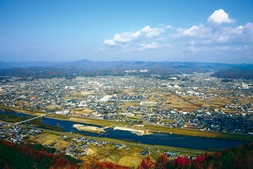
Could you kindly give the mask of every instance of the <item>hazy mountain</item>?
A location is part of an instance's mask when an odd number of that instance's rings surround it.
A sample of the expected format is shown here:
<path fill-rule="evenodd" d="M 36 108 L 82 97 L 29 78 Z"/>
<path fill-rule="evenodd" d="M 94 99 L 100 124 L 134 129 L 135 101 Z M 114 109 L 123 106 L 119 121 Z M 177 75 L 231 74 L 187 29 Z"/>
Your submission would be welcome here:
<path fill-rule="evenodd" d="M 218 72 L 214 76 L 222 77 L 226 74 L 230 72 L 230 77 L 238 77 L 238 75 L 236 76 L 231 75 L 231 72 L 238 67 L 244 68 L 248 66 L 248 67 L 252 67 L 252 65 L 240 64 L 242 65 L 236 65 L 220 63 L 208 63 L 186 62 L 169 62 L 165 61 L 161 62 L 147 61 L 92 61 L 84 59 L 86 60 L 79 60 L 67 62 L 7 62 L 0 62 L 0 76 L 32 77 L 36 78 L 55 77 L 74 77 L 78 75 L 89 76 L 95 76 L 118 75 L 124 75 L 126 70 L 137 70 L 128 74 L 148 76 L 152 74 L 160 74 L 163 78 L 167 78 L 168 76 L 173 74 L 188 73 L 199 72 L 197 73 L 212 72 Z M 248 71 L 247 78 L 251 77 L 252 72 Z M 149 71 L 145 73 L 140 73 L 140 71 L 145 69 Z M 235 73 L 243 73 L 243 71 L 238 71 L 234 70 Z M 225 77 L 229 77 L 227 75 L 223 77 Z"/>
<path fill-rule="evenodd" d="M 214 76 L 222 78 L 226 78 L 237 79 L 241 78 L 246 79 L 253 79 L 253 64 L 243 64 L 241 65 L 227 69 L 218 71 L 219 72 L 215 72 L 213 75 Z"/>

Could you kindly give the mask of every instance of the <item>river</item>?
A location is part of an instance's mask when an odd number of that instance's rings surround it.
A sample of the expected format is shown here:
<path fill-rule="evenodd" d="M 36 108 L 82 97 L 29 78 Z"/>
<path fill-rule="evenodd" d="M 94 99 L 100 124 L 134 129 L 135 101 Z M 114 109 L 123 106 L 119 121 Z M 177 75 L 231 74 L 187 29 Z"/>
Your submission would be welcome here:
<path fill-rule="evenodd" d="M 115 139 L 131 141 L 133 142 L 140 143 L 156 145 L 161 145 L 168 146 L 185 148 L 203 150 L 221 149 L 226 148 L 237 147 L 237 146 L 245 144 L 245 142 L 237 141 L 223 140 L 221 139 L 207 138 L 192 136 L 186 136 L 174 134 L 156 133 L 150 134 L 152 135 L 147 135 L 139 136 L 130 132 L 130 131 L 115 130 L 111 130 L 100 136 L 103 137 L 111 138 Z M 95 137 L 99 135 L 100 134 L 84 131 L 78 131 L 77 129 L 73 128 L 73 124 L 81 124 L 91 126 L 95 126 L 100 127 L 102 126 L 89 124 L 73 122 L 47 118 L 43 118 L 42 121 L 45 124 L 49 124 L 53 126 L 55 126 L 60 125 L 66 133 L 67 132 L 75 132 Z M 30 116 L 25 114 L 16 112 L 12 114 L 14 114 L 18 116 Z M 8 113 L 6 112 L 1 112 L 4 113 Z M 105 130 L 109 130 L 109 127 L 108 129 Z"/>

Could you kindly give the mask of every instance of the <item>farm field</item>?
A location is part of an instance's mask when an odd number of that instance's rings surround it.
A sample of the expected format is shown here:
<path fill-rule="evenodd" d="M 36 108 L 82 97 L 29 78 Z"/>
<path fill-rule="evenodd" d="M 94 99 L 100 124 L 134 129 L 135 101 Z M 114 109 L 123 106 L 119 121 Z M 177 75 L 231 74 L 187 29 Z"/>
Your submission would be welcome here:
<path fill-rule="evenodd" d="M 43 129 L 43 133 L 35 136 L 30 136 L 27 142 L 32 143 L 38 143 L 47 146 L 52 146 L 57 149 L 63 152 L 71 145 L 81 146 L 82 144 L 72 141 L 76 138 L 84 137 L 87 139 L 92 139 L 100 141 L 105 141 L 109 143 L 104 146 L 102 145 L 98 146 L 91 144 L 86 145 L 89 147 L 86 151 L 87 155 L 80 157 L 84 164 L 97 161 L 103 162 L 101 161 L 113 162 L 113 163 L 134 168 L 138 167 L 142 159 L 147 156 L 140 156 L 140 152 L 144 150 L 159 150 L 159 152 L 153 152 L 156 154 L 151 154 L 151 158 L 155 161 L 160 153 L 161 155 L 164 150 L 168 150 L 172 152 L 177 152 L 183 155 L 189 155 L 200 154 L 204 151 L 180 148 L 165 146 L 161 146 L 157 145 L 153 146 L 149 145 L 134 143 L 127 142 L 125 141 L 107 138 L 99 138 L 80 135 L 82 134 L 72 133 L 60 132 L 48 130 Z M 128 148 L 116 148 L 115 143 L 119 144 L 123 144 Z M 66 135 L 66 139 L 62 139 L 62 135 Z M 149 149 L 146 148 L 149 147 Z"/>

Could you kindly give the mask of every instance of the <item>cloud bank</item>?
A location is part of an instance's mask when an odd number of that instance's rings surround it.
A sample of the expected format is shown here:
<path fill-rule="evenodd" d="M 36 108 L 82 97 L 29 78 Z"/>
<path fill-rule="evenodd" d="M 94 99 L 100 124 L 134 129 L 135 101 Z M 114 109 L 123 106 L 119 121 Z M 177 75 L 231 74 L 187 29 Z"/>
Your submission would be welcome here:
<path fill-rule="evenodd" d="M 118 54 L 123 53 L 135 53 L 155 50 L 165 55 L 177 54 L 183 56 L 192 54 L 200 56 L 203 56 L 203 52 L 212 52 L 216 55 L 224 55 L 224 51 L 231 52 L 226 54 L 228 55 L 232 53 L 241 52 L 237 54 L 243 55 L 253 62 L 253 56 L 251 55 L 253 50 L 253 23 L 246 23 L 243 25 L 235 25 L 236 20 L 230 17 L 222 8 L 214 11 L 207 19 L 207 22 L 194 25 L 187 28 L 169 26 L 153 27 L 149 25 L 146 26 L 137 31 L 124 32 L 115 34 L 112 39 L 104 39 L 103 46 L 100 51 Z"/>

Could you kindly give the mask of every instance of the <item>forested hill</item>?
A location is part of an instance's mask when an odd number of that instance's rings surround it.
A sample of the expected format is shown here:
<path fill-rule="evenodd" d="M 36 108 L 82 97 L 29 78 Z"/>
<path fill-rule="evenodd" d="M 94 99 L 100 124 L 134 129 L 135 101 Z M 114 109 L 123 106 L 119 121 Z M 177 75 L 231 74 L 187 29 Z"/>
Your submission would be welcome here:
<path fill-rule="evenodd" d="M 149 76 L 152 74 L 158 74 L 165 78 L 172 74 L 189 73 L 197 72 L 199 73 L 210 72 L 214 72 L 235 67 L 235 65 L 219 63 L 205 63 L 183 62 L 164 62 L 142 61 L 113 61 L 109 62 L 101 61 L 77 60 L 79 61 L 65 62 L 54 63 L 40 62 L 34 62 L 33 66 L 32 62 L 26 63 L 10 63 L 0 62 L 0 76 L 9 76 L 22 77 L 29 78 L 27 77 L 38 78 L 42 78 L 63 77 L 70 78 L 75 77 L 79 75 L 86 76 L 92 76 L 121 75 L 125 75 L 127 70 L 131 70 L 127 74 Z M 140 70 L 148 70 L 142 73 Z"/>
<path fill-rule="evenodd" d="M 253 65 L 240 65 L 242 66 L 234 67 L 229 69 L 221 70 L 213 74 L 213 76 L 221 78 L 239 79 L 241 78 L 244 79 L 253 79 Z"/>

